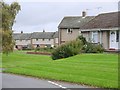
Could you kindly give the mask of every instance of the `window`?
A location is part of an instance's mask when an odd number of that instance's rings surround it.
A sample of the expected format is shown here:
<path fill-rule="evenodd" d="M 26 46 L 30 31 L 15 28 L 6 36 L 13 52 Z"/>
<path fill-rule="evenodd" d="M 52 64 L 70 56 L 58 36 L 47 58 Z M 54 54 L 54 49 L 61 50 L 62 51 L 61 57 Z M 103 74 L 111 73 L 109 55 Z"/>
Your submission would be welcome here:
<path fill-rule="evenodd" d="M 42 40 L 44 41 L 44 37 Z"/>
<path fill-rule="evenodd" d="M 38 41 L 38 38 L 35 40 Z"/>
<path fill-rule="evenodd" d="M 94 43 L 98 43 L 98 32 L 96 31 L 94 32 L 92 32 L 92 42 Z"/>
<path fill-rule="evenodd" d="M 51 40 L 50 38 L 49 41 Z"/>
<path fill-rule="evenodd" d="M 72 33 L 72 29 L 67 29 L 67 33 Z"/>
<path fill-rule="evenodd" d="M 116 31 L 116 42 L 119 42 L 119 31 Z"/>
<path fill-rule="evenodd" d="M 21 39 L 20 41 L 22 41 Z"/>

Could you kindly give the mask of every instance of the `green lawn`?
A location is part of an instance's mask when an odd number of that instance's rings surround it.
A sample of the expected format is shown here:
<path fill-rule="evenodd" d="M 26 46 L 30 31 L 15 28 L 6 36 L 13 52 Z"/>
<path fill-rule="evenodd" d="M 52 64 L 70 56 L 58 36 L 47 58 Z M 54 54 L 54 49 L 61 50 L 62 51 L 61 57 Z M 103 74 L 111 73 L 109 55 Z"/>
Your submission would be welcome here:
<path fill-rule="evenodd" d="M 79 83 L 80 84 L 84 84 L 97 87 L 108 88 L 117 88 L 118 86 L 118 58 L 117 54 L 82 54 L 74 56 L 69 58 L 53 61 L 50 56 L 34 55 L 28 55 L 23 52 L 14 52 L 8 56 L 4 55 L 2 56 L 3 58 L 3 68 L 6 68 L 5 72 L 10 73 L 25 75 L 41 78 L 56 80 L 66 81 L 71 82 Z"/>

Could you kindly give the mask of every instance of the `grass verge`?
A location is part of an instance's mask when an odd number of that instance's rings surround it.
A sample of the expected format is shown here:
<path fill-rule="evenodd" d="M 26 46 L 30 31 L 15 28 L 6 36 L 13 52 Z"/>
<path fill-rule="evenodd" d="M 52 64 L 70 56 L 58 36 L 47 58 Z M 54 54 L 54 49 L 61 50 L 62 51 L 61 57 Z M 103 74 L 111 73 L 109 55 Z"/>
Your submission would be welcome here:
<path fill-rule="evenodd" d="M 118 86 L 118 55 L 116 54 L 83 54 L 77 55 L 69 58 L 53 61 L 50 56 L 38 55 L 32 55 L 26 54 L 22 52 L 15 52 L 7 56 L 3 54 L 2 57 L 3 58 L 2 62 L 2 66 L 3 68 L 7 68 L 4 72 L 17 74 L 31 76 L 35 77 L 48 79 L 57 80 L 63 81 L 76 83 L 89 85 L 97 87 L 106 88 L 117 88 Z"/>

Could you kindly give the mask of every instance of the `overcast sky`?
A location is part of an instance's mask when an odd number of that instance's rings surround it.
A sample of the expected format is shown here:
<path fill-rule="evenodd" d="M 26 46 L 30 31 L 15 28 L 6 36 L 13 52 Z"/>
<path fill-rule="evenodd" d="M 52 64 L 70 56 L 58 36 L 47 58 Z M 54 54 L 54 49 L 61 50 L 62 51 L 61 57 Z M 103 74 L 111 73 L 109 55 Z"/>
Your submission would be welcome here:
<path fill-rule="evenodd" d="M 34 2 L 29 0 L 28 0 L 25 2 L 24 2 L 21 0 L 18 1 L 21 6 L 21 10 L 17 16 L 16 18 L 16 22 L 13 27 L 14 32 L 16 32 L 18 33 L 22 31 L 27 33 L 30 32 L 40 32 L 44 30 L 50 32 L 59 30 L 57 29 L 58 25 L 65 15 L 66 16 L 81 16 L 82 11 L 84 11 L 86 10 L 88 16 L 93 16 L 97 15 L 101 13 L 113 12 L 118 11 L 118 0 L 115 0 L 113 3 L 111 0 L 103 2 L 104 1 L 99 2 L 95 0 L 92 0 L 92 2 L 75 2 L 75 0 L 71 2 L 63 2 L 65 0 L 62 0 L 62 2 L 55 2 L 56 1 L 49 2 L 45 1 L 47 2 L 36 1 L 34 0 Z M 17 1 L 15 0 L 9 0 L 10 2 Z M 4 1 L 8 2 L 8 0 L 6 0 Z M 84 1 L 86 0 L 82 0 L 80 1 Z"/>

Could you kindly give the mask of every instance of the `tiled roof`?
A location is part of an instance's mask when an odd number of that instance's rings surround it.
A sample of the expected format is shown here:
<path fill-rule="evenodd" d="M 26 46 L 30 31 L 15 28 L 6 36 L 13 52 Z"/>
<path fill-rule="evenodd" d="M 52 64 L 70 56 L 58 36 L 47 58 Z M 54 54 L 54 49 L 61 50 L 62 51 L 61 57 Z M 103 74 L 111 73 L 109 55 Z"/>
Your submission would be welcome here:
<path fill-rule="evenodd" d="M 30 38 L 34 39 L 38 38 L 39 39 L 48 39 L 57 38 L 58 36 L 58 32 L 34 32 L 32 33 L 14 33 L 13 35 L 13 39 L 18 40 L 23 40 L 32 39 Z"/>
<path fill-rule="evenodd" d="M 13 39 L 18 40 L 27 40 L 31 39 L 31 33 L 14 33 L 13 35 Z"/>
<path fill-rule="evenodd" d="M 54 38 L 58 38 L 58 31 L 56 31 L 53 36 Z"/>
<path fill-rule="evenodd" d="M 49 39 L 53 38 L 54 32 L 36 32 L 32 33 L 31 39 L 32 38 L 35 39 L 33 38 L 44 39 Z"/>
<path fill-rule="evenodd" d="M 84 29 L 89 29 L 102 28 L 107 28 L 120 27 L 120 22 L 118 22 L 119 17 L 118 19 L 119 16 L 120 18 L 120 11 L 118 15 L 118 12 L 112 12 L 110 13 L 106 13 L 100 14 L 86 24 L 81 28 Z"/>
<path fill-rule="evenodd" d="M 80 16 L 76 16 L 72 17 L 64 17 L 60 24 L 59 24 L 58 28 L 80 28 L 89 21 L 95 17 L 93 16 L 88 16 L 84 17 Z"/>

